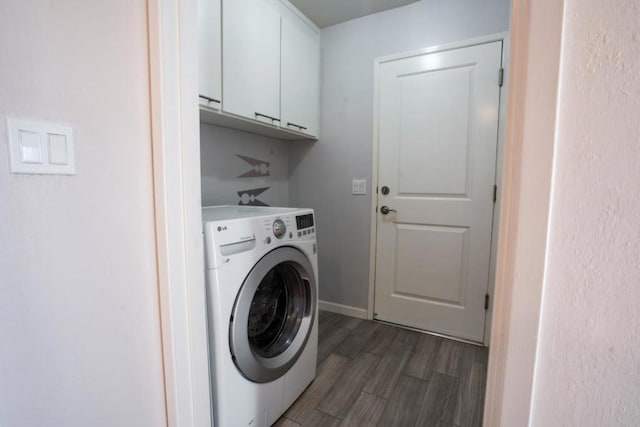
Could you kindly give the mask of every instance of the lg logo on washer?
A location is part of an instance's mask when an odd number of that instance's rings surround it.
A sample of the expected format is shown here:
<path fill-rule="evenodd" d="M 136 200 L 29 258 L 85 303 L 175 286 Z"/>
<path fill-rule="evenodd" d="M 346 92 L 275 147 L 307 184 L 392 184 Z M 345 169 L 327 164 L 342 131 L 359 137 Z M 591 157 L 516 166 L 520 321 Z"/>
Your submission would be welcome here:
<path fill-rule="evenodd" d="M 217 229 L 218 232 L 222 231 L 226 231 L 227 230 L 227 226 L 218 226 Z"/>

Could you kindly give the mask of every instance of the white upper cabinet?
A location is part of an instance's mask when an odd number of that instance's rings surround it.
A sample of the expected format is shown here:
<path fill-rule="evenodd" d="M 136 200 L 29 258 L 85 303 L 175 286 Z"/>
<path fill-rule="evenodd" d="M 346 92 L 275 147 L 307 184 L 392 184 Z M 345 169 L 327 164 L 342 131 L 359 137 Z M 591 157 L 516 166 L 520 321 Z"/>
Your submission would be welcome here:
<path fill-rule="evenodd" d="M 198 46 L 199 54 L 198 73 L 199 100 L 200 104 L 217 109 L 221 108 L 222 88 L 221 15 L 221 0 L 198 0 Z"/>
<path fill-rule="evenodd" d="M 320 53 L 319 29 L 286 0 L 198 0 L 199 70 L 200 120 L 205 122 L 288 140 L 318 139 Z"/>
<path fill-rule="evenodd" d="M 318 136 L 319 106 L 320 41 L 318 32 L 287 8 L 283 7 L 281 39 L 281 127 L 315 136 Z"/>
<path fill-rule="evenodd" d="M 278 2 L 274 0 L 223 0 L 223 111 L 278 126 L 280 117 L 280 44 L 281 16 Z"/>

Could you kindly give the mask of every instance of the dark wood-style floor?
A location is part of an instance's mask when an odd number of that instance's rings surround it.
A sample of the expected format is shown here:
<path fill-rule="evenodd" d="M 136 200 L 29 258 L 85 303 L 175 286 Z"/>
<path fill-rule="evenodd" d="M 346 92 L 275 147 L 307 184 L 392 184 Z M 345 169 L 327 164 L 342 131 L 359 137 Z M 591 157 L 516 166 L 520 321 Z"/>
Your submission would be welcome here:
<path fill-rule="evenodd" d="M 481 347 L 416 332 L 372 321 L 357 319 L 328 312 L 319 312 L 319 329 L 318 368 L 315 380 L 275 425 L 279 427 L 310 426 L 449 426 L 481 426 L 488 351 Z"/>

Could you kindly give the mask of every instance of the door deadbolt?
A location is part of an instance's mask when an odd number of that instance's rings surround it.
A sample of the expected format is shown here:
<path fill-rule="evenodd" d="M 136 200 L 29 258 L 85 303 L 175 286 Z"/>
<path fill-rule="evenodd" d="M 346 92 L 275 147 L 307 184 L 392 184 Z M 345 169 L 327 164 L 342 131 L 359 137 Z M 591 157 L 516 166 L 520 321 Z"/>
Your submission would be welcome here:
<path fill-rule="evenodd" d="M 397 212 L 395 209 L 391 209 L 387 206 L 383 206 L 380 208 L 380 212 L 384 215 L 386 215 L 391 212 Z"/>
<path fill-rule="evenodd" d="M 384 196 L 385 195 L 389 194 L 390 190 L 388 186 L 382 186 L 381 188 L 381 192 Z"/>

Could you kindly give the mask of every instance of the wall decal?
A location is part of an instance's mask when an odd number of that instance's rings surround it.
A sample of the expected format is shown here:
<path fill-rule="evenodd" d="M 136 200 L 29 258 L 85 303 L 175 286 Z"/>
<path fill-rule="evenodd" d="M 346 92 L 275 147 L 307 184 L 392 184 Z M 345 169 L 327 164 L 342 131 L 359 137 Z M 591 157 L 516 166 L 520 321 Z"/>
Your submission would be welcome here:
<path fill-rule="evenodd" d="M 270 163 L 262 160 L 256 159 L 241 155 L 237 154 L 235 155 L 253 167 L 251 168 L 253 169 L 237 177 L 239 178 L 246 177 L 263 177 L 270 176 L 270 172 L 269 169 Z"/>
<path fill-rule="evenodd" d="M 269 206 L 269 205 L 257 199 L 257 196 L 261 194 L 270 188 L 270 187 L 261 188 L 241 191 L 237 192 L 237 193 L 240 198 L 239 205 L 254 206 Z"/>
<path fill-rule="evenodd" d="M 249 204 L 252 193 L 260 202 L 270 206 L 289 206 L 289 159 L 290 143 L 274 139 L 222 127 L 201 123 L 200 163 L 201 167 L 201 196 L 203 206 L 222 205 L 238 205 L 241 199 L 238 194 L 248 193 L 243 202 Z M 263 188 L 269 186 L 268 190 L 259 195 L 246 190 Z"/>

